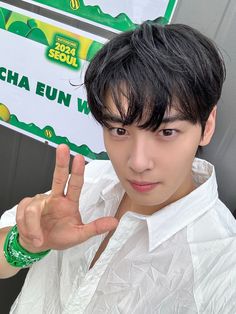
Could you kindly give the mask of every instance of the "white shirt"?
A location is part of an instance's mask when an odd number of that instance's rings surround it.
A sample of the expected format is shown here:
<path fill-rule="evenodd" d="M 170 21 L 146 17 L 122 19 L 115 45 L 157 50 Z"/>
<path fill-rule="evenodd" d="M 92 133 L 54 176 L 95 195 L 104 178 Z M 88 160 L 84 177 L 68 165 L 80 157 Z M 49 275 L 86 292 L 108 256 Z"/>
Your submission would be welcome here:
<path fill-rule="evenodd" d="M 213 166 L 205 161 L 196 158 L 193 165 L 194 177 L 198 187 L 187 196 L 149 216 L 128 212 L 122 218 L 116 230 L 103 253 L 90 271 L 89 266 L 105 235 L 96 236 L 82 244 L 64 251 L 52 251 L 43 259 L 31 267 L 21 292 L 11 309 L 12 314 L 59 314 L 98 313 L 150 314 L 154 313 L 169 314 L 201 313 L 218 314 L 236 314 L 236 222 L 231 213 L 218 198 L 216 178 Z M 85 181 L 80 205 L 83 221 L 87 222 L 106 215 L 114 215 L 124 192 L 109 161 L 94 161 L 86 167 Z M 0 227 L 15 224 L 15 208 L 2 215 Z"/>

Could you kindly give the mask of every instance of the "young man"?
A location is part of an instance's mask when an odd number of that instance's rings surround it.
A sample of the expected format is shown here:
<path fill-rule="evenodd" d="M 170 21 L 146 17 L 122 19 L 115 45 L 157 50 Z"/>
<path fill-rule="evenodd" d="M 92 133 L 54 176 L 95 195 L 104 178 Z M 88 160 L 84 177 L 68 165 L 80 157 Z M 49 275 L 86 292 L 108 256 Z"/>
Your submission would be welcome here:
<path fill-rule="evenodd" d="M 224 78 L 224 65 L 220 55 L 211 41 L 192 28 L 182 25 L 159 26 L 154 24 L 145 23 L 135 30 L 118 35 L 103 47 L 88 67 L 85 78 L 88 100 L 93 116 L 103 126 L 105 146 L 111 161 L 93 161 L 86 166 L 84 176 L 84 162 L 81 156 L 74 157 L 71 176 L 69 177 L 69 150 L 64 144 L 58 147 L 51 194 L 24 199 L 17 207 L 5 213 L 1 221 L 1 238 L 2 248 L 0 270 L 1 277 L 8 277 L 16 273 L 22 267 L 31 266 L 21 293 L 12 307 L 11 313 L 97 313 L 164 313 L 236 313 L 236 223 L 230 212 L 218 199 L 214 167 L 206 161 L 195 158 L 198 147 L 209 144 L 215 128 L 216 104 L 219 99 Z M 17 227 L 9 228 L 16 223 Z"/>

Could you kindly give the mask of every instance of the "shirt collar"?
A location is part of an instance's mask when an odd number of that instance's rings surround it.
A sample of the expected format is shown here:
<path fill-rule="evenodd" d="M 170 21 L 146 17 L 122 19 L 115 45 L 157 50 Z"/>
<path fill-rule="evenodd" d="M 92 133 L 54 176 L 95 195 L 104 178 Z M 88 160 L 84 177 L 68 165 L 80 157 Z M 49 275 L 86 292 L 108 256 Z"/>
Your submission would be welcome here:
<path fill-rule="evenodd" d="M 149 237 L 149 251 L 153 250 L 162 243 L 179 231 L 191 223 L 211 208 L 218 198 L 217 184 L 216 179 L 214 166 L 208 162 L 199 158 L 195 158 L 192 168 L 194 179 L 198 187 L 190 193 L 181 199 L 163 208 L 152 215 L 146 216 L 135 213 L 127 212 L 127 215 L 132 216 L 137 219 L 146 220 Z M 116 198 L 119 203 L 124 193 L 124 191 L 115 174 L 114 170 L 111 169 L 110 175 L 112 180 L 109 183 L 101 192 L 100 197 L 104 200 L 112 199 Z"/>

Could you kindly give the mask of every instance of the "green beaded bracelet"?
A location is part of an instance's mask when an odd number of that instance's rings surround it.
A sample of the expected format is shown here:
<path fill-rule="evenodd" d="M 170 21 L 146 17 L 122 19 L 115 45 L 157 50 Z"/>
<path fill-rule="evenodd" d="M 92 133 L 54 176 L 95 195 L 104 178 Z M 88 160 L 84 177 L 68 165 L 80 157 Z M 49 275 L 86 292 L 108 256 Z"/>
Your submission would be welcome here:
<path fill-rule="evenodd" d="M 50 252 L 50 250 L 40 252 L 36 253 L 32 253 L 28 251 L 21 246 L 19 242 L 19 234 L 18 229 L 16 224 L 8 233 L 4 244 L 4 254 L 6 259 L 9 264 L 15 267 L 19 267 L 22 268 L 27 267 L 40 260 Z"/>

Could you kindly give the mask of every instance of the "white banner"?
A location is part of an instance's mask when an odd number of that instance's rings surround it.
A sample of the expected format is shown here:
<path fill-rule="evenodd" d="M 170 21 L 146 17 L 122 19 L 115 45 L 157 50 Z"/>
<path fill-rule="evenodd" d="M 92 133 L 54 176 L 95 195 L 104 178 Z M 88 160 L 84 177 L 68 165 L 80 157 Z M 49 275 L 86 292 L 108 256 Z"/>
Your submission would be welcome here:
<path fill-rule="evenodd" d="M 1 11 L 5 14 L 7 22 L 5 29 L 0 29 L 0 40 L 1 44 L 0 57 L 0 113 L 1 123 L 41 140 L 47 141 L 51 144 L 68 143 L 73 153 L 81 153 L 89 159 L 104 158 L 104 151 L 101 127 L 92 119 L 87 103 L 84 87 L 79 86 L 83 81 L 83 73 L 88 64 L 88 60 L 96 49 L 104 44 L 104 39 L 78 30 L 73 34 L 75 30 L 65 25 L 61 28 L 59 23 L 50 24 L 35 19 L 36 15 L 27 16 L 15 11 Z M 5 5 L 5 9 L 13 9 Z"/>

